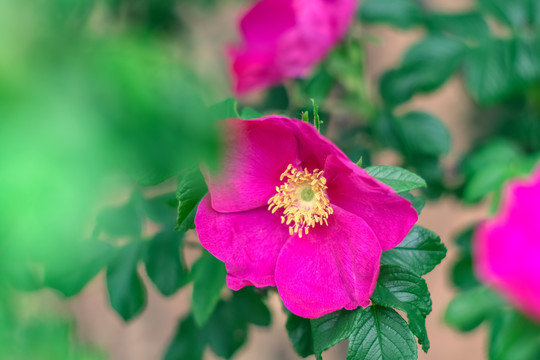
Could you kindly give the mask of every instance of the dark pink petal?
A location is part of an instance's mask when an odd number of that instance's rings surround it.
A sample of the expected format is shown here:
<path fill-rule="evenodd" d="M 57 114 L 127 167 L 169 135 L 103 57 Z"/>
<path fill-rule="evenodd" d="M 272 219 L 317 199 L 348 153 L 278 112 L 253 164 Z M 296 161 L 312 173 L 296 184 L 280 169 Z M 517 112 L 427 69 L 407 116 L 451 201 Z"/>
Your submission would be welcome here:
<path fill-rule="evenodd" d="M 356 5 L 356 0 L 261 0 L 250 9 L 243 18 L 240 25 L 244 40 L 242 45 L 229 52 L 231 60 L 231 69 L 235 92 L 242 93 L 254 89 L 266 87 L 277 84 L 288 78 L 303 77 L 307 76 L 315 64 L 320 61 L 343 35 L 353 19 Z"/>
<path fill-rule="evenodd" d="M 361 218 L 334 206 L 334 214 L 329 217 L 327 226 L 321 225 L 311 229 L 308 235 L 301 238 L 294 236 L 284 245 L 277 262 L 275 276 L 278 291 L 286 307 L 297 315 L 308 318 L 315 318 L 343 308 L 352 309 L 369 304 L 369 299 L 374 289 L 378 275 L 381 250 L 378 240 L 372 230 Z"/>
<path fill-rule="evenodd" d="M 325 4 L 327 11 L 331 13 L 330 20 L 333 31 L 333 37 L 339 38 L 341 34 L 345 33 L 350 24 L 353 20 L 357 3 L 355 0 L 322 0 Z M 310 0 L 303 0 L 308 1 Z"/>
<path fill-rule="evenodd" d="M 309 2 L 301 0 L 296 0 L 295 4 L 297 19 L 297 25 L 292 29 L 282 35 L 277 47 L 278 55 L 276 59 L 276 66 L 282 70 L 285 78 L 304 77 L 308 75 L 313 65 L 321 60 L 337 40 L 334 36 L 330 18 L 331 14 L 320 0 L 309 0 Z"/>
<path fill-rule="evenodd" d="M 281 36 L 295 25 L 296 21 L 296 15 L 290 0 L 262 0 L 257 3 L 245 14 L 240 23 L 241 30 L 246 45 L 253 53 L 260 49 L 265 50 L 272 46 L 275 46 Z"/>
<path fill-rule="evenodd" d="M 276 193 L 276 187 L 281 184 L 280 177 L 290 163 L 298 167 L 298 145 L 294 136 L 284 128 L 271 121 L 245 121 L 237 119 L 229 119 L 226 124 L 230 135 L 226 154 L 224 156 L 222 170 L 216 174 L 205 172 L 205 177 L 211 196 L 213 209 L 220 212 L 234 212 L 245 211 L 267 205 L 268 200 Z"/>
<path fill-rule="evenodd" d="M 262 121 L 274 124 L 279 127 L 285 129 L 295 137 L 298 143 L 298 156 L 301 160 L 300 167 L 305 168 L 312 172 L 315 168 L 323 169 L 328 156 L 333 155 L 345 161 L 350 162 L 345 154 L 334 144 L 329 140 L 323 136 L 316 130 L 314 126 L 309 123 L 296 119 L 276 116 L 272 117 L 254 120 L 255 121 Z"/>
<path fill-rule="evenodd" d="M 277 49 L 281 36 L 295 26 L 296 16 L 290 0 L 263 0 L 254 5 L 244 16 L 240 22 L 240 26 L 244 40 L 243 46 L 230 47 L 228 54 L 231 60 L 231 70 L 234 82 L 233 87 L 236 93 L 241 94 L 253 89 L 269 87 L 280 83 L 284 76 L 282 69 L 276 65 L 278 53 Z"/>
<path fill-rule="evenodd" d="M 374 232 L 379 240 L 382 250 L 389 250 L 400 243 L 417 221 L 418 217 L 410 202 L 395 193 L 393 189 L 375 179 L 364 170 L 350 161 L 346 161 L 336 156 L 329 156 L 324 167 L 324 175 L 328 182 L 327 192 L 330 202 L 362 218 Z"/>
<path fill-rule="evenodd" d="M 244 93 L 253 88 L 260 87 L 269 87 L 280 83 L 282 76 L 278 68 L 274 65 L 275 59 L 273 54 L 268 52 L 254 53 L 245 53 L 234 48 L 229 48 L 228 55 L 235 60 L 231 64 L 231 71 L 234 75 L 234 91 L 239 94 Z"/>
<path fill-rule="evenodd" d="M 530 181 L 513 181 L 506 187 L 500 213 L 492 219 L 481 224 L 475 234 L 474 251 L 476 269 L 483 280 L 500 291 L 513 303 L 519 308 L 540 320 L 540 257 L 540 169 Z"/>
<path fill-rule="evenodd" d="M 195 220 L 196 229 L 202 246 L 217 258 L 225 263 L 228 274 L 228 284 L 234 291 L 246 285 L 253 285 L 257 287 L 275 286 L 274 274 L 276 262 L 281 249 L 289 237 L 288 227 L 280 223 L 280 216 L 270 213 L 265 207 L 245 212 L 235 213 L 221 213 L 214 210 L 211 205 L 210 195 L 206 195 L 199 205 Z"/>
<path fill-rule="evenodd" d="M 283 73 L 286 78 L 303 77 L 308 76 L 313 66 L 324 58 L 328 52 L 342 37 L 353 19 L 356 5 L 355 0 L 292 0 L 297 16 L 295 27 L 283 34 L 278 45 L 277 67 L 283 69 Z"/>

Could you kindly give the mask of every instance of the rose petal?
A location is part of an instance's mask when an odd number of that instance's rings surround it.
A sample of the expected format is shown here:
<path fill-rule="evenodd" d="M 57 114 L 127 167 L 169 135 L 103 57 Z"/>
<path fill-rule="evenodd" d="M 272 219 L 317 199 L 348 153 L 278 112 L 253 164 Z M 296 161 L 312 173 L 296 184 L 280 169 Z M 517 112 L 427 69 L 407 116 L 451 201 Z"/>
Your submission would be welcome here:
<path fill-rule="evenodd" d="M 227 123 L 230 134 L 229 145 L 223 161 L 223 170 L 216 174 L 205 172 L 205 178 L 212 197 L 212 207 L 218 212 L 239 212 L 266 206 L 268 201 L 276 192 L 276 186 L 281 185 L 280 177 L 290 163 L 298 167 L 298 145 L 293 135 L 288 132 L 285 128 L 277 126 L 272 121 L 245 121 L 237 119 L 229 119 Z"/>
<path fill-rule="evenodd" d="M 276 66 L 282 70 L 284 77 L 288 78 L 308 76 L 313 66 L 324 58 L 330 49 L 340 40 L 353 19 L 356 0 L 293 0 L 296 16 L 296 24 L 290 31 L 284 32 L 278 44 L 278 55 L 276 59 Z"/>
<path fill-rule="evenodd" d="M 476 262 L 475 266 L 480 278 L 488 284 L 496 288 L 514 304 L 519 308 L 532 315 L 537 319 L 540 319 L 540 273 L 537 268 L 540 261 L 540 246 L 531 243 L 538 240 L 538 236 L 531 238 L 524 229 L 509 227 L 504 224 L 489 225 L 484 222 L 478 229 L 475 235 L 476 240 L 475 251 Z M 522 239 L 530 239 L 529 244 L 524 244 Z"/>
<path fill-rule="evenodd" d="M 240 23 L 241 29 L 245 43 L 241 46 L 234 46 L 229 48 L 227 53 L 231 60 L 231 72 L 234 76 L 234 89 L 236 93 L 240 94 L 255 88 L 268 87 L 280 83 L 283 77 L 282 69 L 276 66 L 277 47 L 281 36 L 293 27 L 296 21 L 296 16 L 293 10 L 292 2 L 288 0 L 264 0 L 257 3 L 245 14 Z"/>
<path fill-rule="evenodd" d="M 350 161 L 344 153 L 333 143 L 318 132 L 312 124 L 296 119 L 275 116 L 271 118 L 258 119 L 254 121 L 264 121 L 288 130 L 296 139 L 299 145 L 298 152 L 298 156 L 301 161 L 301 167 L 312 171 L 316 168 L 321 169 L 324 167 L 328 156 L 333 155 L 345 161 Z"/>
<path fill-rule="evenodd" d="M 299 1 L 295 1 L 295 5 L 297 17 L 297 26 L 283 34 L 278 44 L 276 62 L 276 66 L 282 70 L 284 76 L 289 78 L 296 77 L 304 77 L 308 75 L 314 65 L 322 59 L 337 40 L 333 35 L 328 9 L 318 0 L 309 0 L 309 2 Z"/>
<path fill-rule="evenodd" d="M 324 57 L 336 42 L 340 40 L 354 17 L 356 0 L 260 0 L 245 14 L 240 25 L 245 43 L 229 52 L 231 60 L 231 70 L 234 80 L 234 88 L 237 93 L 243 93 L 254 89 L 267 87 L 280 83 L 287 78 L 304 77 L 308 75 L 314 65 Z"/>
<path fill-rule="evenodd" d="M 513 181 L 506 187 L 500 212 L 496 217 L 481 224 L 475 233 L 474 240 L 475 266 L 480 278 L 490 285 L 498 289 L 513 303 L 518 307 L 540 320 L 540 270 L 538 266 L 540 262 L 540 224 L 538 220 L 540 216 L 540 170 L 530 181 Z"/>
<path fill-rule="evenodd" d="M 354 18 L 355 12 L 358 2 L 354 0 L 323 0 L 323 3 L 325 3 L 326 11 L 332 15 L 329 18 L 331 28 L 333 29 L 333 35 L 335 40 L 338 41 L 343 35 L 346 31 L 350 25 Z M 303 0 L 308 1 L 310 0 Z"/>
<path fill-rule="evenodd" d="M 410 202 L 398 195 L 388 186 L 378 181 L 350 161 L 345 161 L 335 156 L 329 156 L 324 169 L 324 175 L 328 182 L 327 192 L 330 202 L 364 219 L 377 236 L 383 250 L 389 250 L 400 243 L 417 221 L 418 217 Z"/>
<path fill-rule="evenodd" d="M 288 232 L 288 227 L 280 223 L 280 215 L 270 213 L 265 207 L 241 213 L 221 213 L 214 210 L 211 205 L 210 195 L 206 195 L 199 205 L 195 220 L 197 232 L 202 246 L 215 256 L 226 264 L 228 275 L 228 284 L 234 291 L 246 285 L 253 285 L 258 287 L 275 286 L 274 274 L 277 258 L 281 249 L 290 236 Z"/>
<path fill-rule="evenodd" d="M 254 88 L 261 87 L 269 87 L 277 84 L 281 81 L 282 75 L 278 68 L 274 65 L 275 61 L 274 54 L 267 52 L 251 53 L 242 51 L 232 47 L 228 49 L 227 55 L 233 60 L 230 66 L 230 70 L 234 75 L 234 89 L 235 93 L 240 94 L 244 93 Z"/>
<path fill-rule="evenodd" d="M 275 276 L 278 291 L 286 307 L 297 315 L 308 318 L 315 318 L 343 308 L 352 309 L 369 304 L 369 299 L 374 289 L 378 275 L 381 250 L 378 240 L 372 230 L 361 218 L 334 206 L 334 214 L 329 217 L 327 226 L 321 225 L 311 229 L 308 235 L 301 238 L 294 236 L 283 247 L 277 261 Z"/>
<path fill-rule="evenodd" d="M 296 22 L 296 17 L 291 0 L 262 0 L 257 3 L 245 14 L 240 23 L 241 29 L 246 46 L 251 51 L 263 50 L 271 46 L 275 46 L 281 35 L 294 26 Z"/>

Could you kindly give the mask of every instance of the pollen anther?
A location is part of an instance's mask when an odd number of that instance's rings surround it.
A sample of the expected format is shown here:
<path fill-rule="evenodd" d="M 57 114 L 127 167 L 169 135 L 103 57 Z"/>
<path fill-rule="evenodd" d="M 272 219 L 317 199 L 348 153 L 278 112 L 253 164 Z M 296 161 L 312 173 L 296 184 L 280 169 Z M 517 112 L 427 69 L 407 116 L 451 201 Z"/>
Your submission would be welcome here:
<path fill-rule="evenodd" d="M 309 227 L 315 227 L 316 224 L 323 225 L 328 225 L 327 219 L 333 212 L 326 191 L 326 179 L 322 175 L 324 171 L 317 169 L 310 173 L 307 169 L 300 171 L 289 164 L 286 170 L 281 174 L 280 179 L 282 181 L 286 179 L 285 183 L 276 188 L 277 193 L 268 200 L 268 210 L 274 213 L 279 209 L 283 208 L 283 216 L 281 216 L 281 223 L 289 226 L 289 231 L 290 235 L 297 233 L 300 238 L 304 235 L 308 235 Z M 310 194 L 306 200 L 306 194 Z"/>

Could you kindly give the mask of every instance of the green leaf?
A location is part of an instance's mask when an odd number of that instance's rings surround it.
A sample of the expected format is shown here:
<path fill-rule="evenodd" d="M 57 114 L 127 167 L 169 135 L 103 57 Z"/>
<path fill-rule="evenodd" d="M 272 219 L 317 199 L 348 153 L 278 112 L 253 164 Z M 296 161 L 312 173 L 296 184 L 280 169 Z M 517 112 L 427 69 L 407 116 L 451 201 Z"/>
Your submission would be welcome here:
<path fill-rule="evenodd" d="M 492 327 L 491 338 L 489 344 L 489 360 L 530 360 L 540 358 L 540 327 L 535 323 L 513 310 L 511 310 L 497 313 L 492 322 Z"/>
<path fill-rule="evenodd" d="M 270 325 L 270 313 L 259 294 L 255 293 L 253 287 L 235 292 L 230 300 L 226 301 L 220 301 L 204 327 L 199 331 L 206 335 L 207 341 L 213 351 L 219 356 L 227 359 L 231 358 L 242 345 L 246 342 L 248 334 L 248 324 L 252 323 L 257 325 L 266 326 Z"/>
<path fill-rule="evenodd" d="M 446 255 L 446 247 L 440 242 L 440 237 L 431 231 L 419 226 L 414 226 L 402 242 L 397 246 L 390 250 L 383 252 L 381 259 L 381 264 L 392 265 L 398 265 L 408 269 L 419 275 L 423 275 L 428 273 L 434 269 L 442 260 Z"/>
<path fill-rule="evenodd" d="M 17 360 L 35 359 L 54 360 L 58 359 L 67 360 L 104 360 L 109 358 L 105 352 L 99 350 L 87 342 L 80 341 L 76 333 L 76 327 L 73 320 L 52 311 L 49 304 L 40 303 L 40 300 L 26 301 L 25 310 L 16 310 L 6 316 L 3 312 L 7 306 L 5 300 L 0 306 L 2 313 L 2 321 L 0 325 L 0 344 L 2 351 L 2 359 Z M 2 292 L 4 299 L 6 295 L 15 297 L 13 293 Z M 11 317 L 14 321 L 8 320 Z"/>
<path fill-rule="evenodd" d="M 141 257 L 142 248 L 142 244 L 138 242 L 134 242 L 127 245 L 118 250 L 117 258 L 108 266 L 106 276 L 110 302 L 114 310 L 127 322 L 140 313 L 146 304 L 146 290 L 142 281 L 137 272 L 137 265 Z"/>
<path fill-rule="evenodd" d="M 433 13 L 427 18 L 428 24 L 428 28 L 432 31 L 438 31 L 450 35 L 456 36 L 463 39 L 468 40 L 482 41 L 490 36 L 489 28 L 481 13 L 474 11 L 469 12 L 457 13 Z"/>
<path fill-rule="evenodd" d="M 318 68 L 314 73 L 312 77 L 307 81 L 302 82 L 302 89 L 305 94 L 310 98 L 314 98 L 318 103 L 323 103 L 332 89 L 336 82 L 335 77 L 327 70 L 327 65 L 323 63 Z"/>
<path fill-rule="evenodd" d="M 453 265 L 451 271 L 451 278 L 454 285 L 462 291 L 467 291 L 473 289 L 481 284 L 474 273 L 473 264 L 471 244 L 472 237 L 476 226 L 471 226 L 460 233 L 455 239 L 455 243 L 459 250 L 458 258 Z"/>
<path fill-rule="evenodd" d="M 204 178 L 198 168 L 196 169 L 192 169 L 183 176 L 179 178 L 176 195 L 178 202 L 177 225 L 176 230 L 184 232 L 195 227 L 194 221 L 197 210 L 198 204 L 208 191 Z"/>
<path fill-rule="evenodd" d="M 490 193 L 500 189 L 505 181 L 513 175 L 513 169 L 523 160 L 524 155 L 515 143 L 505 140 L 497 139 L 493 139 L 483 146 L 477 149 L 465 158 L 461 166 L 466 178 L 466 180 L 463 191 L 463 197 L 466 202 L 471 203 L 477 202 Z"/>
<path fill-rule="evenodd" d="M 413 167 L 418 175 L 425 179 L 429 186 L 421 193 L 429 198 L 438 198 L 445 189 L 443 182 L 444 175 L 440 159 L 440 155 L 412 154 L 408 154 L 406 160 L 409 166 Z M 403 149 L 402 153 L 406 153 Z"/>
<path fill-rule="evenodd" d="M 463 255 L 456 261 L 452 267 L 451 271 L 451 275 L 452 283 L 458 288 L 463 291 L 466 291 L 475 288 L 481 284 L 474 273 L 472 256 L 470 254 L 466 255 Z"/>
<path fill-rule="evenodd" d="M 255 292 L 253 288 L 249 287 L 233 293 L 232 298 L 224 301 L 220 300 L 204 325 L 200 326 L 191 315 L 181 321 L 174 337 L 169 345 L 165 360 L 181 359 L 194 360 L 201 360 L 206 346 L 209 345 L 216 355 L 228 359 L 246 342 L 248 333 L 247 328 L 249 323 L 267 327 L 270 323 L 270 312 L 262 300 L 263 295 Z"/>
<path fill-rule="evenodd" d="M 499 163 L 495 164 L 491 164 L 478 169 L 476 173 L 467 181 L 464 188 L 463 197 L 464 202 L 469 203 L 474 203 L 483 199 L 488 194 L 501 188 L 504 183 L 509 177 L 511 164 Z"/>
<path fill-rule="evenodd" d="M 21 259 L 17 257 L 11 257 L 4 253 L 3 256 L 2 272 L 11 285 L 17 290 L 26 291 L 36 291 L 43 287 L 46 280 L 41 273 L 41 269 L 37 269 L 30 263 L 25 263 L 20 261 Z M 70 296 L 77 293 L 89 280 L 79 280 L 79 276 L 73 281 L 69 281 L 67 286 L 63 284 L 64 280 L 65 274 L 73 271 L 73 267 L 69 266 L 65 267 L 61 266 L 61 270 L 57 271 L 51 270 L 56 275 L 50 276 L 55 280 L 49 281 L 49 286 L 58 290 L 65 296 Z M 49 265 L 45 264 L 45 278 L 47 275 Z M 62 280 L 57 284 L 57 277 Z M 53 261 L 52 264 L 57 264 L 59 261 Z"/>
<path fill-rule="evenodd" d="M 460 293 L 452 299 L 446 310 L 445 316 L 445 320 L 448 325 L 462 331 L 469 331 L 474 329 L 482 323 L 482 322 L 501 310 L 504 302 L 500 297 L 489 289 L 481 286 L 468 291 Z"/>
<path fill-rule="evenodd" d="M 192 305 L 192 311 L 195 321 L 199 326 L 203 326 L 211 315 L 219 301 L 222 289 L 225 284 L 226 278 L 226 272 L 224 263 L 217 259 L 211 254 L 205 251 L 193 266 L 192 271 L 193 284 Z"/>
<path fill-rule="evenodd" d="M 475 224 L 471 226 L 470 226 L 458 234 L 455 239 L 455 245 L 459 248 L 460 252 L 467 255 L 471 255 L 472 251 L 472 237 L 474 233 L 475 229 L 477 225 Z"/>
<path fill-rule="evenodd" d="M 286 328 L 294 349 L 298 355 L 302 357 L 306 357 L 310 355 L 314 354 L 314 348 L 313 337 L 311 329 L 311 323 L 310 319 L 303 318 L 298 316 L 291 313 L 288 313 Z"/>
<path fill-rule="evenodd" d="M 413 333 L 417 336 L 419 343 L 423 345 L 423 350 L 427 352 L 430 345 L 425 326 L 425 318 L 431 311 L 431 302 L 430 295 L 425 282 L 420 276 L 414 273 L 397 266 L 382 265 L 376 287 L 371 299 L 374 303 L 391 308 L 395 308 L 406 312 L 409 320 L 409 327 Z"/>
<path fill-rule="evenodd" d="M 536 30 L 540 29 L 540 3 L 534 0 L 529 0 L 529 11 L 528 11 L 530 18 L 530 23 L 535 30 L 536 28 Z"/>
<path fill-rule="evenodd" d="M 263 300 L 264 294 L 256 292 L 255 287 L 245 287 L 241 289 L 233 292 L 233 303 L 236 313 L 247 323 L 251 323 L 258 326 L 269 326 L 271 323 L 271 313 Z"/>
<path fill-rule="evenodd" d="M 116 254 L 116 249 L 106 243 L 95 240 L 89 240 L 79 243 L 71 243 L 64 247 L 61 260 L 55 257 L 45 264 L 45 268 L 44 281 L 45 285 L 49 286 L 61 292 L 64 296 L 69 297 L 75 295 L 80 292 L 87 283 L 97 275 L 100 271 L 106 267 Z"/>
<path fill-rule="evenodd" d="M 472 203 L 479 201 L 492 192 L 500 192 L 505 181 L 517 175 L 522 164 L 525 164 L 526 158 L 516 144 L 507 140 L 493 139 L 488 143 L 473 152 L 465 158 L 462 164 L 462 168 L 466 178 L 463 190 L 463 198 L 465 202 Z"/>
<path fill-rule="evenodd" d="M 438 35 L 432 35 L 425 38 L 411 47 L 405 55 L 401 64 L 397 69 L 391 70 L 382 76 L 379 89 L 382 97 L 391 107 L 407 101 L 412 98 L 415 93 L 425 93 L 433 91 L 442 85 L 456 70 L 460 64 L 465 53 L 466 47 L 461 41 Z"/>
<path fill-rule="evenodd" d="M 364 0 L 360 8 L 359 13 L 361 21 L 368 23 L 387 23 L 396 27 L 406 29 L 416 25 L 422 24 L 424 17 L 424 12 L 419 2 L 412 0 Z"/>
<path fill-rule="evenodd" d="M 210 120 L 223 120 L 231 118 L 237 119 L 240 118 L 237 109 L 237 101 L 233 98 L 228 98 L 228 99 L 213 105 L 208 109 L 207 115 Z"/>
<path fill-rule="evenodd" d="M 248 107 L 246 107 L 242 109 L 240 116 L 241 119 L 246 120 L 255 119 L 263 117 L 264 115 L 253 109 Z"/>
<path fill-rule="evenodd" d="M 343 340 L 347 339 L 352 333 L 356 325 L 356 311 L 341 310 L 323 316 L 319 318 L 311 320 L 314 349 L 316 355 L 320 355 L 324 351 L 335 345 Z"/>
<path fill-rule="evenodd" d="M 511 1 L 499 0 L 477 0 L 482 10 L 484 10 L 490 13 L 505 24 L 517 28 L 528 24 L 530 20 L 529 16 L 534 14 L 529 14 L 530 7 L 535 0 L 515 0 Z"/>
<path fill-rule="evenodd" d="M 285 111 L 289 108 L 289 95 L 284 85 L 278 85 L 273 87 L 266 91 L 265 98 L 261 107 L 260 108 L 263 112 L 267 113 L 271 112 L 274 113 L 279 113 Z"/>
<path fill-rule="evenodd" d="M 514 65 L 513 59 L 515 55 L 513 50 L 511 41 L 505 40 L 494 39 L 473 50 L 468 56 L 464 63 L 464 69 L 465 85 L 467 90 L 474 99 L 481 104 L 487 104 L 492 103 L 512 93 L 519 85 L 516 78 L 512 73 Z"/>
<path fill-rule="evenodd" d="M 473 176 L 479 169 L 495 164 L 510 164 L 519 161 L 523 155 L 518 146 L 514 143 L 505 139 L 491 139 L 489 142 L 476 149 L 465 158 L 461 166 L 464 172 L 467 177 Z"/>
<path fill-rule="evenodd" d="M 144 211 L 147 217 L 151 220 L 160 223 L 165 225 L 163 226 L 168 226 L 175 221 L 176 215 L 177 200 L 174 193 L 167 193 L 162 195 L 156 196 L 148 199 L 144 199 L 143 205 Z"/>
<path fill-rule="evenodd" d="M 400 141 L 398 138 L 396 133 L 397 121 L 394 115 L 389 111 L 385 111 L 380 113 L 379 113 L 374 122 L 373 127 L 374 134 L 379 142 L 380 141 L 382 145 L 390 147 L 398 150 L 402 147 Z"/>
<path fill-rule="evenodd" d="M 408 113 L 396 120 L 395 125 L 396 135 L 400 141 L 402 151 L 407 155 L 412 156 L 418 154 L 436 156 L 448 153 L 450 149 L 451 141 L 449 132 L 445 125 L 436 117 L 427 113 L 417 111 Z"/>
<path fill-rule="evenodd" d="M 417 360 L 417 346 L 413 335 L 407 326 L 407 324 L 395 310 L 373 305 L 365 309 L 358 310 L 356 315 L 355 324 L 355 329 L 349 339 L 349 347 L 347 356 L 347 360 L 359 359 L 368 360 L 385 360 L 389 359 L 412 360 Z"/>
<path fill-rule="evenodd" d="M 357 108 L 361 114 L 371 117 L 374 110 L 374 105 L 365 84 L 367 77 L 365 70 L 366 66 L 366 53 L 365 44 L 357 38 L 349 37 L 339 45 L 334 48 L 323 64 L 334 84 L 338 81 L 341 88 L 343 88 L 343 96 L 340 100 L 344 105 Z M 329 96 L 320 97 L 320 101 L 315 98 L 319 103 L 324 102 Z M 328 90 L 330 92 L 331 86 Z"/>
<path fill-rule="evenodd" d="M 239 348 L 246 342 L 248 333 L 247 330 L 247 325 L 240 314 L 235 311 L 236 310 L 232 302 L 228 302 L 220 301 L 217 305 L 215 310 L 205 326 L 204 331 L 207 335 L 207 340 L 210 346 L 216 355 L 229 360 Z"/>
<path fill-rule="evenodd" d="M 103 210 L 97 215 L 97 229 L 116 236 L 139 236 L 142 229 L 142 224 L 143 210 L 140 206 L 140 194 L 134 192 L 129 201 L 123 205 L 116 207 L 110 207 Z"/>
<path fill-rule="evenodd" d="M 399 302 L 407 304 L 418 309 L 425 315 L 430 313 L 432 304 L 427 286 L 424 280 L 418 274 L 396 265 L 382 265 L 380 269 L 376 290 L 383 288 L 392 294 Z M 386 306 L 392 306 L 392 304 L 387 304 L 383 301 L 376 303 Z M 375 296 L 373 298 L 381 300 L 384 297 Z"/>
<path fill-rule="evenodd" d="M 55 1 L 51 1 L 46 9 L 50 12 L 49 17 L 58 23 L 54 25 L 66 27 L 66 30 L 71 31 L 75 30 L 78 31 L 80 26 L 85 23 L 88 17 L 90 16 L 95 5 L 95 0 L 83 0 L 76 3 L 72 3 L 68 1 Z"/>
<path fill-rule="evenodd" d="M 489 104 L 507 97 L 523 89 L 523 87 L 533 83 L 540 78 L 540 37 L 516 37 L 509 39 L 494 39 L 485 42 L 469 54 L 464 63 L 465 84 L 468 91 L 475 100 L 481 104 Z"/>
<path fill-rule="evenodd" d="M 174 337 L 169 344 L 163 360 L 202 360 L 205 347 L 207 342 L 205 334 L 201 332 L 191 315 L 189 315 L 180 321 Z"/>
<path fill-rule="evenodd" d="M 424 198 L 418 196 L 414 196 L 408 192 L 401 192 L 402 193 L 398 194 L 407 200 L 410 201 L 413 207 L 416 211 L 419 216 L 424 207 L 426 202 Z"/>
<path fill-rule="evenodd" d="M 418 188 L 427 186 L 426 182 L 419 176 L 405 169 L 399 167 L 379 165 L 377 166 L 372 166 L 365 168 L 366 172 L 380 181 L 393 188 L 398 193 L 409 191 Z"/>
<path fill-rule="evenodd" d="M 161 293 L 166 296 L 171 296 L 181 287 L 187 283 L 188 271 L 184 260 L 180 253 L 183 250 L 182 245 L 184 233 L 176 232 L 172 230 L 165 230 L 153 236 L 155 237 L 149 242 L 145 256 L 145 261 L 146 271 L 149 277 Z"/>

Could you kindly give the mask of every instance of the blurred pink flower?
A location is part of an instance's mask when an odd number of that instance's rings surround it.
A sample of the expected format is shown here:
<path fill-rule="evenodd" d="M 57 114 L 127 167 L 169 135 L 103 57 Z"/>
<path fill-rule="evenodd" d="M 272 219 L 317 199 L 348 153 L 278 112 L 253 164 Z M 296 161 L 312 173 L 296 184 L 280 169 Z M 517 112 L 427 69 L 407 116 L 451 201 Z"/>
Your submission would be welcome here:
<path fill-rule="evenodd" d="M 529 180 L 514 180 L 507 185 L 499 213 L 493 218 L 482 223 L 477 230 L 475 236 L 475 251 L 476 269 L 480 277 L 488 284 L 497 289 L 521 310 L 540 320 L 540 167 Z"/>
<path fill-rule="evenodd" d="M 276 286 L 285 306 L 294 313 L 302 317 L 315 318 L 342 308 L 350 309 L 368 305 L 378 277 L 381 250 L 391 249 L 401 242 L 417 220 L 417 215 L 410 203 L 395 193 L 391 188 L 375 179 L 349 160 L 335 145 L 323 137 L 308 123 L 279 116 L 273 116 L 254 120 L 228 119 L 226 123 L 230 136 L 223 169 L 219 174 L 204 173 L 210 193 L 201 201 L 195 220 L 197 232 L 203 247 L 226 264 L 228 285 L 233 291 L 249 285 L 259 287 Z"/>
<path fill-rule="evenodd" d="M 243 37 L 243 45 L 229 48 L 229 55 L 231 59 L 231 71 L 234 83 L 234 91 L 239 94 L 258 88 L 264 88 L 281 83 L 284 79 L 299 77 L 306 77 L 310 71 L 344 35 L 354 16 L 356 0 L 261 0 L 248 10 L 240 22 L 240 27 Z"/>

